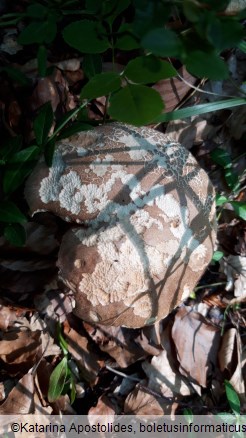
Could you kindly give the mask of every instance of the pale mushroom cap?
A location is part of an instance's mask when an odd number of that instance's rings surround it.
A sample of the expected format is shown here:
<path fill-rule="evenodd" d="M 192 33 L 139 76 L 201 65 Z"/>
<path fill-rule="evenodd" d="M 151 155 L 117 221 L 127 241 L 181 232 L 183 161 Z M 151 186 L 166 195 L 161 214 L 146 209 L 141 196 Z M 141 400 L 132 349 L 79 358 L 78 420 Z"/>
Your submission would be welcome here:
<path fill-rule="evenodd" d="M 130 327 L 138 327 L 152 323 L 162 318 L 188 296 L 206 268 L 212 256 L 215 237 L 215 214 L 214 191 L 207 175 L 188 151 L 159 132 L 148 128 L 137 128 L 127 125 L 114 123 L 74 136 L 57 144 L 53 166 L 49 170 L 43 161 L 39 163 L 27 182 L 26 197 L 32 212 L 48 210 L 68 221 L 81 223 L 87 227 L 72 228 L 63 238 L 58 259 L 61 278 L 75 291 L 76 313 L 83 319 L 104 324 L 122 325 Z"/>

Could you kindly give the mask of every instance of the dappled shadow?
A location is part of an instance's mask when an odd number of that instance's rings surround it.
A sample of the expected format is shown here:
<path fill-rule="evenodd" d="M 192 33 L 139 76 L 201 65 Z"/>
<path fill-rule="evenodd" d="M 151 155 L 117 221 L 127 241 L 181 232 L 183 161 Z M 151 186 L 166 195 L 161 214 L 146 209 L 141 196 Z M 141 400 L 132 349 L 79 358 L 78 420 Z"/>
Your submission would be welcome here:
<path fill-rule="evenodd" d="M 73 155 L 74 146 L 64 159 L 68 170 L 77 171 L 85 185 L 101 183 L 100 187 L 105 186 L 114 173 L 111 167 L 115 165 L 115 169 L 123 168 L 127 178 L 127 184 L 122 181 L 121 176 L 117 177 L 117 169 L 115 172 L 113 184 L 114 194 L 97 213 L 86 219 L 86 237 L 98 235 L 105 229 L 110 229 L 118 224 L 125 235 L 131 242 L 137 252 L 147 284 L 146 290 L 141 290 L 138 295 L 132 298 L 130 306 L 125 302 L 126 309 L 121 309 L 114 318 L 103 322 L 122 325 L 122 314 L 132 307 L 135 308 L 143 297 L 148 297 L 151 308 L 145 322 L 153 323 L 158 315 L 159 320 L 162 312 L 159 308 L 161 297 L 168 279 L 176 273 L 178 277 L 175 283 L 168 286 L 171 290 L 166 291 L 166 301 L 164 313 L 168 314 L 181 298 L 182 293 L 181 289 L 184 278 L 190 275 L 189 263 L 193 250 L 199 245 L 207 241 L 212 248 L 212 226 L 209 222 L 208 213 L 212 206 L 213 189 L 208 179 L 203 180 L 207 187 L 200 185 L 200 168 L 185 149 L 180 149 L 162 134 L 161 139 L 156 131 L 153 135 L 157 137 L 156 146 L 146 138 L 144 140 L 130 128 L 126 126 L 118 125 L 117 129 L 122 130 L 122 135 L 134 135 L 135 146 L 122 146 L 119 138 L 115 148 L 116 138 L 106 137 L 107 147 L 103 148 L 98 146 L 95 152 L 93 145 L 97 139 L 88 137 L 89 139 L 83 147 L 87 148 L 83 156 Z M 156 200 L 171 193 L 181 207 L 177 214 L 184 231 L 178 240 L 175 235 L 168 237 L 179 242 L 161 277 L 152 274 L 152 261 L 146 250 L 146 245 L 143 234 L 137 230 L 132 219 L 138 210 L 147 209 L 150 217 L 154 217 L 161 221 L 164 234 L 167 228 L 170 234 L 170 223 L 174 216 L 173 211 L 163 221 L 164 211 L 156 204 Z M 92 164 L 95 169 L 105 167 L 104 175 L 98 179 L 96 175 L 97 170 L 92 170 L 85 174 L 82 167 L 89 169 Z M 148 159 L 131 159 L 129 152 L 141 154 L 144 150 Z M 141 191 L 141 183 L 145 184 L 149 177 L 151 182 L 149 188 Z M 203 191 L 203 200 L 194 188 L 197 179 L 199 189 Z M 200 269 L 199 274 L 194 274 L 198 280 L 204 270 Z M 165 149 L 165 141 L 172 145 Z M 191 216 L 187 222 L 187 210 Z M 160 165 L 159 161 L 164 159 L 165 163 Z M 79 139 L 75 146 L 79 148 Z M 131 201 L 126 205 L 127 197 Z M 131 260 L 129 260 L 129 269 L 131 269 Z M 163 242 L 168 242 L 164 235 Z M 81 209 L 85 208 L 81 201 Z M 107 160 L 108 155 L 113 158 Z M 193 212 L 188 211 L 193 207 Z"/>

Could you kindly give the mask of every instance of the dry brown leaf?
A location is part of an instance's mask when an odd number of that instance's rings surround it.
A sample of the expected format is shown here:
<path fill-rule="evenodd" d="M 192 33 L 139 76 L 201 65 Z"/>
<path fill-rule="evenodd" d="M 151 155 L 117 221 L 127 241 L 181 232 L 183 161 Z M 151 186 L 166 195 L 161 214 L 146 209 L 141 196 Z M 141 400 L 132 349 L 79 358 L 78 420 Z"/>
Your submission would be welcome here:
<path fill-rule="evenodd" d="M 234 286 L 234 295 L 241 300 L 244 300 L 246 297 L 246 257 L 230 255 L 227 257 L 222 259 L 220 265 L 221 263 L 221 270 L 226 274 L 227 278 L 227 284 L 225 289 L 228 291 L 232 290 Z"/>
<path fill-rule="evenodd" d="M 51 412 L 55 415 L 60 415 L 61 413 L 65 415 L 73 415 L 76 413 L 70 403 L 70 399 L 68 395 L 66 395 L 68 394 L 60 396 L 54 403 L 52 403 L 53 412 Z"/>
<path fill-rule="evenodd" d="M 196 382 L 203 387 L 207 387 L 207 378 L 212 368 L 216 363 L 217 354 L 220 338 L 220 333 L 218 329 L 209 324 L 206 320 L 200 313 L 192 311 L 192 309 L 188 307 L 183 307 L 176 313 L 174 324 L 172 330 L 172 335 L 176 350 L 178 359 L 180 363 L 179 369 L 180 373 Z"/>
<path fill-rule="evenodd" d="M 179 396 L 181 395 L 183 396 L 190 395 L 192 391 L 190 387 L 188 387 L 183 378 L 178 371 L 176 365 L 176 358 L 173 354 L 173 349 L 171 343 L 171 327 L 169 323 L 163 331 L 162 329 L 161 336 L 161 344 L 163 349 L 158 356 L 152 358 L 150 363 L 147 361 L 143 362 L 142 366 L 145 372 L 149 379 L 148 388 L 167 397 Z"/>
<path fill-rule="evenodd" d="M 51 105 L 54 112 L 55 112 L 60 101 L 59 94 L 56 83 L 53 77 L 51 76 L 47 76 L 47 77 L 39 79 L 33 93 L 31 97 L 31 103 L 30 105 L 32 110 L 36 110 L 47 102 L 51 102 Z"/>
<path fill-rule="evenodd" d="M 23 294 L 33 292 L 37 292 L 43 290 L 44 286 L 51 281 L 55 274 L 57 270 L 55 264 L 55 260 L 36 260 L 32 258 L 31 260 L 23 260 L 19 259 L 15 260 L 8 259 L 0 260 L 0 264 L 1 286 L 2 288 L 14 293 L 19 293 Z"/>
<path fill-rule="evenodd" d="M 159 355 L 152 358 L 151 363 L 147 362 L 148 361 L 143 362 L 142 366 L 145 372 L 149 379 L 148 388 L 160 393 L 166 397 L 171 397 L 179 395 L 185 396 L 190 395 L 192 391 L 189 386 L 185 383 L 184 378 L 180 375 L 178 371 L 172 367 L 169 360 L 167 351 L 163 350 Z"/>
<path fill-rule="evenodd" d="M 102 351 L 107 353 L 115 359 L 119 366 L 123 368 L 128 366 L 136 361 L 146 357 L 148 354 L 135 342 L 135 338 L 138 338 L 139 334 L 139 330 L 131 329 L 123 327 L 104 326 L 100 325 L 93 326 L 90 324 L 84 322 L 84 326 L 88 333 L 91 337 L 96 343 Z"/>
<path fill-rule="evenodd" d="M 15 311 L 13 307 L 4 305 L 5 304 L 0 304 L 0 329 L 4 331 L 10 326 L 11 326 L 13 322 L 17 319 L 17 316 Z"/>
<path fill-rule="evenodd" d="M 162 350 L 160 346 L 158 347 L 155 345 L 151 343 L 151 339 L 146 336 L 143 330 L 137 338 L 136 336 L 135 342 L 145 351 L 147 355 L 152 355 L 154 356 L 159 355 Z"/>
<path fill-rule="evenodd" d="M 135 388 L 127 397 L 125 401 L 124 408 L 124 413 L 128 415 L 149 415 L 154 416 L 165 415 L 169 415 L 174 413 L 178 406 L 177 402 L 166 402 L 161 398 L 147 392 L 144 388 L 146 382 L 142 380 L 141 384 L 137 384 Z"/>
<path fill-rule="evenodd" d="M 209 122 L 208 116 L 206 121 L 206 117 L 195 116 L 184 120 L 177 120 L 169 122 L 167 128 L 166 133 L 170 135 L 175 141 L 179 142 L 188 149 L 190 149 L 195 145 L 199 145 L 206 140 L 211 139 L 220 128 L 220 126 L 212 126 Z"/>
<path fill-rule="evenodd" d="M 57 249 L 59 244 L 54 235 L 56 230 L 55 229 L 51 229 L 43 225 L 33 222 L 28 222 L 25 225 L 26 236 L 26 240 L 24 248 L 30 251 L 44 255 L 50 254 Z"/>
<path fill-rule="evenodd" d="M 35 307 L 38 311 L 45 314 L 52 322 L 57 321 L 61 323 L 67 320 L 67 315 L 71 313 L 74 307 L 75 307 L 74 296 L 73 292 L 69 291 L 65 293 L 61 292 L 59 289 L 53 290 L 51 286 L 48 291 L 36 296 L 34 299 Z M 46 317 L 46 321 L 48 325 L 48 320 Z"/>
<path fill-rule="evenodd" d="M 183 81 L 178 77 L 174 77 L 176 78 L 166 79 L 159 81 L 152 87 L 159 92 L 165 103 L 165 112 L 173 111 L 178 104 L 179 104 L 186 94 L 190 92 L 191 88 L 188 84 Z M 187 72 L 187 71 L 183 65 L 179 70 L 179 74 L 190 84 L 194 85 L 197 79 Z"/>
<path fill-rule="evenodd" d="M 21 114 L 22 114 L 21 109 L 19 104 L 16 100 L 12 100 L 9 104 L 7 112 L 8 112 L 8 119 L 9 125 L 12 129 L 16 129 L 19 126 Z"/>
<path fill-rule="evenodd" d="M 33 409 L 34 393 L 35 389 L 34 384 L 34 377 L 31 373 L 27 373 L 22 377 L 14 388 L 10 392 L 7 398 L 4 402 L 0 407 L 0 415 L 15 414 L 24 414 L 33 413 Z"/>
<path fill-rule="evenodd" d="M 17 330 L 6 333 L 3 334 L 3 338 L 0 342 L 0 356 L 1 360 L 5 363 L 5 367 L 8 371 L 12 373 L 21 372 L 25 372 L 38 362 L 42 352 L 41 342 L 40 331 L 30 332 L 32 331 L 22 330 Z"/>
<path fill-rule="evenodd" d="M 245 384 L 243 374 L 243 368 L 246 363 L 246 352 L 242 348 L 242 342 L 240 336 L 235 328 L 231 328 L 223 335 L 222 344 L 218 356 L 220 368 L 223 373 L 226 369 L 230 374 L 230 382 L 233 386 L 235 390 L 238 394 L 242 402 L 244 403 L 246 402 L 245 389 Z"/>
<path fill-rule="evenodd" d="M 103 395 L 99 398 L 96 406 L 89 409 L 88 415 L 90 424 L 96 424 L 98 421 L 98 416 L 105 416 L 104 419 L 106 423 L 109 422 L 113 422 L 117 407 L 116 406 L 106 395 Z"/>
<path fill-rule="evenodd" d="M 54 368 L 45 358 L 42 358 L 37 368 L 35 380 L 38 393 L 39 393 L 40 399 L 45 400 L 42 398 L 46 398 L 48 394 L 50 376 Z M 46 407 L 46 403 L 42 403 L 45 405 Z"/>
<path fill-rule="evenodd" d="M 223 373 L 226 369 L 227 370 L 231 373 L 233 368 L 235 364 L 235 361 L 233 355 L 235 351 L 236 347 L 237 339 L 237 330 L 234 328 L 230 328 L 230 329 L 226 331 L 224 335 L 223 334 L 222 342 L 218 355 L 220 369 Z"/>
<path fill-rule="evenodd" d="M 71 59 L 64 60 L 57 63 L 56 64 L 57 68 L 61 70 L 66 70 L 74 72 L 80 69 L 80 67 L 81 59 L 75 58 L 69 58 Z"/>
<path fill-rule="evenodd" d="M 239 347 L 239 340 L 237 344 L 238 361 L 237 366 L 230 380 L 230 382 L 234 388 L 238 395 L 242 404 L 246 405 L 246 388 L 245 381 L 243 373 L 243 368 L 245 367 L 246 363 L 246 350 L 242 351 L 241 346 L 241 344 Z M 239 338 L 239 335 L 237 335 L 238 340 Z"/>
<path fill-rule="evenodd" d="M 60 347 L 56 344 L 55 343 L 55 339 L 51 336 L 50 336 L 46 322 L 46 321 L 39 317 L 38 313 L 36 311 L 31 317 L 28 326 L 29 327 L 31 331 L 40 331 L 41 337 L 42 349 L 43 353 L 43 357 L 51 356 L 55 356 L 60 355 L 61 351 Z"/>
<path fill-rule="evenodd" d="M 91 384 L 95 383 L 97 379 L 98 374 L 104 363 L 96 353 L 92 350 L 87 338 L 68 326 L 68 324 L 64 324 L 64 333 L 66 340 L 68 344 L 68 350 L 75 360 L 81 372 L 83 378 Z"/>

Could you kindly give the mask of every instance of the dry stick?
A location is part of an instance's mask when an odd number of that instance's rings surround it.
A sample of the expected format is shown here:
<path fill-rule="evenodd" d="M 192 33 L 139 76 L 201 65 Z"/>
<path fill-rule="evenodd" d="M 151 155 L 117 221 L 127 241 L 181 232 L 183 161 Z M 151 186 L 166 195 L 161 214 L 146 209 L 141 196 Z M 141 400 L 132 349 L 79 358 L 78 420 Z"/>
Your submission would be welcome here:
<path fill-rule="evenodd" d="M 107 365 L 105 365 L 105 368 L 109 371 L 114 373 L 122 377 L 138 383 L 140 389 L 145 390 L 143 391 L 147 393 L 163 400 L 167 403 L 173 403 L 177 402 L 180 406 L 188 406 L 191 404 L 178 401 L 174 398 L 176 397 L 167 397 L 158 392 L 151 389 L 140 383 L 141 379 L 134 377 L 130 376 Z M 207 406 L 203 406 L 201 407 L 207 408 Z"/>

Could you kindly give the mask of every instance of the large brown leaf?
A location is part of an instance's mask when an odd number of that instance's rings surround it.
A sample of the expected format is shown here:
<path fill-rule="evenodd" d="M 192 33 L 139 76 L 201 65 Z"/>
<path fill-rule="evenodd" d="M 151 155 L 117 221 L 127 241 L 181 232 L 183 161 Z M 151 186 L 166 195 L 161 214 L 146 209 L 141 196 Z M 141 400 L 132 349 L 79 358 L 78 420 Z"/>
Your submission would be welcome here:
<path fill-rule="evenodd" d="M 33 413 L 34 405 L 33 406 L 34 396 L 34 377 L 31 373 L 27 373 L 22 377 L 14 388 L 10 392 L 7 398 L 4 402 L 0 407 L 0 415 L 15 414 L 24 414 Z"/>
<path fill-rule="evenodd" d="M 97 377 L 100 370 L 104 364 L 95 351 L 93 351 L 86 337 L 82 335 L 72 328 L 70 328 L 68 324 L 64 324 L 64 332 L 66 339 L 68 343 L 68 349 L 70 353 L 74 358 L 79 368 L 84 379 L 91 384 L 95 383 Z"/>
<path fill-rule="evenodd" d="M 200 313 L 192 311 L 192 309 L 188 307 L 183 307 L 176 313 L 174 324 L 172 330 L 172 335 L 180 365 L 179 369 L 180 373 L 196 382 L 205 388 L 207 385 L 207 378 L 212 368 L 216 363 L 220 337 L 220 331 L 209 323 Z"/>
<path fill-rule="evenodd" d="M 5 366 L 4 366 L 9 372 L 14 374 L 21 372 L 23 373 L 28 371 L 31 367 L 37 363 L 41 355 L 42 350 L 41 343 L 41 332 L 37 330 L 32 332 L 28 330 L 16 330 L 8 333 L 4 333 L 3 338 L 0 342 L 0 359 L 4 362 Z"/>
<path fill-rule="evenodd" d="M 141 346 L 137 344 L 140 331 L 139 330 L 122 327 L 105 326 L 99 325 L 93 326 L 88 323 L 84 323 L 84 326 L 88 333 L 91 337 L 97 344 L 102 351 L 107 353 L 115 359 L 119 366 L 123 368 L 126 367 L 140 359 L 144 358 L 149 354 L 143 350 Z M 136 338 L 137 342 L 134 342 Z"/>

